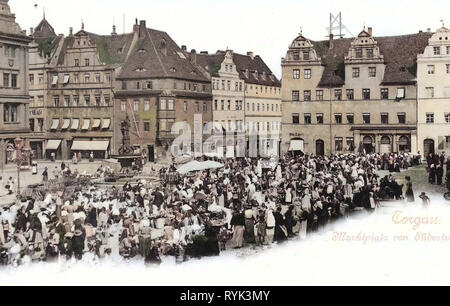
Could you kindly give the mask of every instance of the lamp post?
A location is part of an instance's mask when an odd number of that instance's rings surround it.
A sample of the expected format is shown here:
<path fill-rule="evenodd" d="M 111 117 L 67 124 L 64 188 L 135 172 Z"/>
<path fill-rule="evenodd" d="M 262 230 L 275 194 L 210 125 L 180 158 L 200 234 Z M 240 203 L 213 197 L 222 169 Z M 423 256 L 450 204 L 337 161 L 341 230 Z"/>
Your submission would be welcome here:
<path fill-rule="evenodd" d="M 25 162 L 29 162 L 29 160 L 31 149 L 27 147 L 26 148 L 26 144 L 25 140 L 18 137 L 14 141 L 14 145 L 9 145 L 7 149 L 8 155 L 8 161 L 11 162 L 15 162 L 17 166 L 17 197 L 21 196 L 20 195 L 20 173 L 21 167 Z"/>

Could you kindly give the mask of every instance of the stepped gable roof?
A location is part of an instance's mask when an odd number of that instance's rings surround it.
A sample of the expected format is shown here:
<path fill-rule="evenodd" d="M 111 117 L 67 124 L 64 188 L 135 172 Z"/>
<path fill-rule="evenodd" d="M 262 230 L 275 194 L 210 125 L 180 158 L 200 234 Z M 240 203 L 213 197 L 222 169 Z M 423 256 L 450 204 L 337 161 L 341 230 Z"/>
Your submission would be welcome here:
<path fill-rule="evenodd" d="M 139 37 L 123 67 L 122 71 L 117 79 L 131 79 L 154 78 L 172 78 L 205 82 L 209 82 L 197 66 L 192 64 L 189 58 L 179 47 L 166 32 L 146 28 L 143 22 L 139 27 Z"/>
<path fill-rule="evenodd" d="M 427 33 L 423 32 L 421 33 L 407 35 L 380 37 L 374 37 L 380 49 L 381 54 L 383 55 L 386 67 L 382 85 L 391 85 L 414 84 L 416 79 L 417 55 L 422 53 L 427 45 L 432 33 Z M 335 39 L 333 42 L 333 48 L 329 49 L 329 40 L 312 42 L 318 55 L 321 59 L 325 69 L 319 84 L 320 87 L 339 87 L 345 84 L 345 69 L 344 60 L 347 55 L 353 39 Z"/>

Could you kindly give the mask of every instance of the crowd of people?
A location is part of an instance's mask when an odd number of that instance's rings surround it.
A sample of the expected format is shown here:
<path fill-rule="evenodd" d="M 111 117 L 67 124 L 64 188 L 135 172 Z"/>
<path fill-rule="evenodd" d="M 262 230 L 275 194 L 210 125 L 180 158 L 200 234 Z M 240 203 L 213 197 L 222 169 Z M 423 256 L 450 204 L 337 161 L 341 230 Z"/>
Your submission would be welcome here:
<path fill-rule="evenodd" d="M 268 168 L 261 160 L 248 158 L 222 159 L 223 167 L 174 176 L 177 180 L 170 180 L 160 185 L 141 179 L 126 183 L 119 187 L 95 186 L 92 182 L 84 185 L 74 183 L 72 192 L 47 190 L 42 199 L 23 198 L 10 206 L 4 206 L 1 210 L 2 229 L 0 233 L 1 263 L 6 264 L 21 264 L 35 260 L 50 260 L 63 257 L 80 259 L 84 257 L 96 259 L 106 257 L 112 257 L 128 259 L 139 256 L 149 263 L 160 263 L 163 256 L 174 256 L 177 262 L 182 262 L 191 257 L 215 255 L 229 248 L 240 248 L 246 245 L 269 245 L 285 241 L 291 237 L 298 236 L 303 239 L 313 232 L 319 231 L 329 223 L 346 216 L 353 210 L 374 210 L 383 192 L 396 181 L 390 177 L 380 178 L 376 171 L 398 164 L 404 169 L 411 165 L 412 156 L 408 154 L 371 155 L 357 154 L 318 156 L 305 154 L 295 155 L 288 154 Z M 82 175 L 64 165 L 54 170 L 54 177 L 69 176 L 79 180 Z M 102 168 L 97 171 L 97 176 L 106 177 L 111 169 Z M 165 176 L 176 171 L 173 165 L 160 173 Z M 398 188 L 393 195 L 401 199 Z"/>

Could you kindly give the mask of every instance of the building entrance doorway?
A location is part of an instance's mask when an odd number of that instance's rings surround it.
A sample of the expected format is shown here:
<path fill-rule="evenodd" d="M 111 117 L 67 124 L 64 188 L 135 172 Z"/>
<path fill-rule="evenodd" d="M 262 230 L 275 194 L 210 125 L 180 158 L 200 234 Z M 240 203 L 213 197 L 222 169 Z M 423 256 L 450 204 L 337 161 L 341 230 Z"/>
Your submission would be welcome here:
<path fill-rule="evenodd" d="M 433 139 L 425 139 L 424 142 L 424 156 L 426 157 L 430 154 L 434 154 L 435 152 L 435 144 Z"/>
<path fill-rule="evenodd" d="M 316 155 L 319 156 L 323 156 L 325 152 L 324 143 L 324 141 L 319 139 L 319 140 L 316 141 Z"/>

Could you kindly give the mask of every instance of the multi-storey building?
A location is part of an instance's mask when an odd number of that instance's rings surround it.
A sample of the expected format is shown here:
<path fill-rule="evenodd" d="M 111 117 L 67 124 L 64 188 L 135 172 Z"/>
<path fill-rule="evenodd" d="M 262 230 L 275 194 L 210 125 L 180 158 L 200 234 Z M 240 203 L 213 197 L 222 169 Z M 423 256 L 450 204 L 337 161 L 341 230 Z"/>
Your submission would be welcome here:
<path fill-rule="evenodd" d="M 53 28 L 44 16 L 43 20 L 33 29 L 31 29 L 30 33 L 34 40 L 30 45 L 29 54 L 29 72 L 28 77 L 30 98 L 29 117 L 29 126 L 31 131 L 30 138 L 30 147 L 33 152 L 36 159 L 42 159 L 44 156 L 44 150 L 47 144 L 46 125 L 46 102 L 48 99 L 48 87 L 49 81 L 48 76 L 48 72 L 52 67 L 56 66 L 57 60 L 56 54 L 60 48 L 59 47 L 62 37 L 57 35 Z"/>
<path fill-rule="evenodd" d="M 239 73 L 236 64 L 233 59 L 234 55 L 233 50 L 219 51 L 215 54 L 209 54 L 206 52 L 201 52 L 198 56 L 198 64 L 208 72 L 211 79 L 213 100 L 213 120 L 221 125 L 224 130 L 235 130 L 239 128 L 244 128 L 245 115 L 244 112 L 244 100 L 245 96 L 244 92 L 245 86 L 244 81 L 240 79 Z"/>
<path fill-rule="evenodd" d="M 131 122 L 131 141 L 133 145 L 146 151 L 150 161 L 169 157 L 168 152 L 173 140 L 178 136 L 171 133 L 172 125 L 178 121 L 184 121 L 188 123 L 191 129 L 191 135 L 194 135 L 194 124 L 195 114 L 202 115 L 202 122 L 196 123 L 202 128 L 203 124 L 212 120 L 211 89 L 210 81 L 197 64 L 197 54 L 194 50 L 188 55 L 175 43 L 167 33 L 147 28 L 145 20 L 136 23 L 133 30 L 131 47 L 126 60 L 117 77 L 115 96 L 115 125 L 116 141 L 120 141 L 120 122 L 128 116 Z"/>
<path fill-rule="evenodd" d="M 6 152 L 8 144 L 14 145 L 14 140 L 18 138 L 26 140 L 27 146 L 30 133 L 28 120 L 29 114 L 29 104 L 30 100 L 27 77 L 28 73 L 28 46 L 32 39 L 26 35 L 15 21 L 15 16 L 11 11 L 7 0 L 0 0 L 0 73 L 1 77 L 0 88 L 0 164 L 2 165 L 7 162 L 7 156 Z"/>
<path fill-rule="evenodd" d="M 387 37 L 373 37 L 371 28 L 364 30 L 354 39 L 342 39 L 334 40 L 332 34 L 329 40 L 316 42 L 310 41 L 301 34 L 292 42 L 285 58 L 282 59 L 283 143 L 283 150 L 297 149 L 318 155 L 359 151 L 372 152 L 396 152 L 417 150 L 417 131 L 416 127 L 417 115 L 416 75 L 417 55 L 422 53 L 431 34 L 421 32 L 417 34 Z"/>
<path fill-rule="evenodd" d="M 113 29 L 112 35 L 102 36 L 87 32 L 82 24 L 82 29 L 74 35 L 71 30 L 70 36 L 61 39 L 59 49 L 56 56 L 57 60 L 56 65 L 47 70 L 48 89 L 46 104 L 46 126 L 48 139 L 45 150 L 47 156 L 55 151 L 57 158 L 68 159 L 75 153 L 80 153 L 86 157 L 93 151 L 95 158 L 107 158 L 109 154 L 115 150 L 113 139 L 114 101 L 113 83 L 116 71 L 121 65 L 125 59 L 131 44 L 132 35 L 117 35 Z"/>
<path fill-rule="evenodd" d="M 440 27 L 428 40 L 428 44 L 423 53 L 418 55 L 417 63 L 418 101 L 418 116 L 417 120 L 418 128 L 418 150 L 426 156 L 431 153 L 438 153 L 438 151 L 446 151 L 448 155 L 450 148 L 450 30 L 444 27 Z"/>

